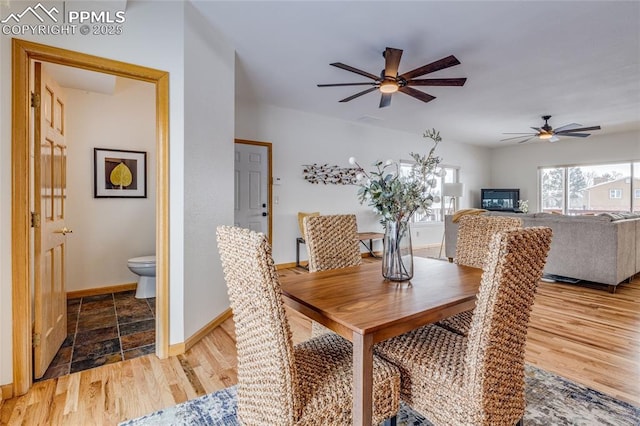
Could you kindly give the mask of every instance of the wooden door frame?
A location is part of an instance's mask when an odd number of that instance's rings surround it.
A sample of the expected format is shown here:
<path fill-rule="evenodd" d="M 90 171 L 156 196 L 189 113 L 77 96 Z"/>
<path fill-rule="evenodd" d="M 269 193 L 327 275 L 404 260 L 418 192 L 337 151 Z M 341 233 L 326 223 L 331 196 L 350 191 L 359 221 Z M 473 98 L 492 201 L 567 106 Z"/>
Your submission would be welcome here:
<path fill-rule="evenodd" d="M 32 256 L 30 245 L 30 192 L 31 188 L 30 139 L 30 97 L 31 61 L 39 61 L 52 63 L 99 72 L 151 83 L 155 85 L 156 91 L 156 254 L 157 261 L 156 270 L 157 307 L 156 324 L 156 356 L 166 358 L 169 352 L 169 158 L 169 72 L 162 71 L 13 38 L 12 43 L 12 146 L 12 267 L 13 395 L 21 395 L 27 392 L 32 384 L 32 324 L 30 260 Z"/>
<path fill-rule="evenodd" d="M 258 146 L 262 146 L 267 148 L 268 160 L 268 182 L 267 186 L 268 208 L 267 212 L 268 214 L 268 240 L 270 244 L 273 244 L 272 235 L 272 223 L 273 211 L 272 204 L 273 206 L 272 191 L 273 180 L 272 173 L 272 142 L 265 142 L 255 141 L 240 139 L 235 139 L 233 143 L 240 144 L 253 145 Z"/>

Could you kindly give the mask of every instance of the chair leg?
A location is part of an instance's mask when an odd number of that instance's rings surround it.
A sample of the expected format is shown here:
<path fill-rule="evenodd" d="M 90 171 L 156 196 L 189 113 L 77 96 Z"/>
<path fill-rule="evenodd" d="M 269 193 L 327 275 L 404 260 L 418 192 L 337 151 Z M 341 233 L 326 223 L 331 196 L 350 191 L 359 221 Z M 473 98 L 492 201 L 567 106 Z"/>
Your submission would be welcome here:
<path fill-rule="evenodd" d="M 520 418 L 518 422 L 517 421 L 516 426 L 524 426 L 524 423 L 523 418 Z"/>

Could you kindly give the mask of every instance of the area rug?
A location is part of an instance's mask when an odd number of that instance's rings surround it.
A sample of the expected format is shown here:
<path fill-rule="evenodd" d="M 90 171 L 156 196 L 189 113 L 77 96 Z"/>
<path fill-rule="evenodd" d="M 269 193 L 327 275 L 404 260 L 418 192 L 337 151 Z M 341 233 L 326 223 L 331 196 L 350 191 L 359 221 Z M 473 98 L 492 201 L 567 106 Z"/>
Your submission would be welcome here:
<path fill-rule="evenodd" d="M 622 426 L 640 426 L 640 408 L 636 407 L 543 370 L 526 365 L 526 399 L 527 403 L 524 421 L 525 426 L 536 425 L 546 426 L 553 425 L 591 426 L 599 425 Z M 141 417 L 121 423 L 122 426 L 178 425 L 201 426 L 207 425 L 222 426 L 238 426 L 236 415 L 236 387 L 230 387 Z M 432 425 L 424 417 L 404 404 L 398 414 L 397 425 L 404 426 Z"/>

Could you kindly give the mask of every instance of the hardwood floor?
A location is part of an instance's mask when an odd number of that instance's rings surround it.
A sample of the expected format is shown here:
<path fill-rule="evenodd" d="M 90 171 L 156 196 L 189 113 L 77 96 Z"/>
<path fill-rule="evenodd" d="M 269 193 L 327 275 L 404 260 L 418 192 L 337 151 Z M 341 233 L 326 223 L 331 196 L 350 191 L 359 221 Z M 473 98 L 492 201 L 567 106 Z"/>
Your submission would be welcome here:
<path fill-rule="evenodd" d="M 232 319 L 228 320 L 183 355 L 162 360 L 152 355 L 133 359 L 36 383 L 27 395 L 2 401 L 0 408 L 0 425 L 115 425 L 122 421 L 140 416 L 234 384 L 237 380 L 236 371 L 235 333 Z M 620 285 L 615 294 L 609 294 L 605 287 L 591 288 L 569 284 L 541 283 L 534 306 L 528 337 L 526 358 L 527 362 L 631 403 L 640 407 L 640 276 L 636 276 L 632 283 Z M 298 314 L 289 310 L 294 343 L 304 340 L 310 335 L 310 321 Z M 280 274 L 307 273 L 303 269 L 280 270 Z M 366 259 L 375 263 L 380 260 Z"/>

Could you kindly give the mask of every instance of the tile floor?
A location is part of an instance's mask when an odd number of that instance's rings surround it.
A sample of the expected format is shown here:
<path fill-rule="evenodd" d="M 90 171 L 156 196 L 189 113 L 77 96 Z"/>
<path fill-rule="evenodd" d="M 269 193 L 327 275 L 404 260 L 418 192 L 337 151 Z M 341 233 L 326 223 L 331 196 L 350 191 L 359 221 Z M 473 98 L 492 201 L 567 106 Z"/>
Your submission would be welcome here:
<path fill-rule="evenodd" d="M 40 380 L 53 378 L 76 372 L 149 354 L 155 352 L 155 298 L 135 299 L 135 291 L 128 291 L 71 299 L 67 300 L 67 337 L 44 376 Z"/>

